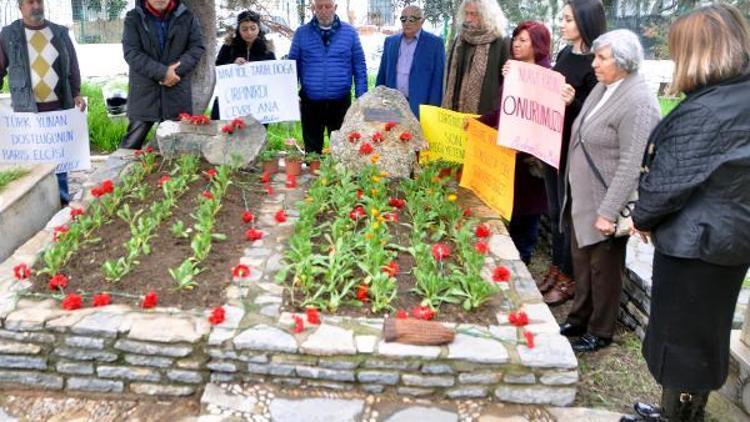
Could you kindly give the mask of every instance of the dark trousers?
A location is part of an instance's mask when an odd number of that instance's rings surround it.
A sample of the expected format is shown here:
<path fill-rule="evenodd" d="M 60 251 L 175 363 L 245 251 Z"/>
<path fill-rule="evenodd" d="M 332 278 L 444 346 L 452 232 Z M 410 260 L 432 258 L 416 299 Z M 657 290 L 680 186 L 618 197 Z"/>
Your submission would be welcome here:
<path fill-rule="evenodd" d="M 70 201 L 70 198 L 68 182 L 68 173 L 57 173 L 56 175 L 58 183 L 60 198 L 62 207 L 67 206 Z"/>
<path fill-rule="evenodd" d="M 550 227 L 552 235 L 552 264 L 558 267 L 563 274 L 567 276 L 573 276 L 573 267 L 571 253 L 571 235 L 570 223 L 560 226 L 561 210 L 564 191 L 564 175 L 560 175 L 558 171 L 551 166 L 545 165 L 544 177 L 550 223 Z"/>
<path fill-rule="evenodd" d="M 300 94 L 301 98 L 301 123 L 305 149 L 308 152 L 322 153 L 324 141 L 324 133 L 327 128 L 329 136 L 332 131 L 340 129 L 345 115 L 351 103 L 350 94 L 344 98 L 335 100 L 312 100 L 308 98 L 303 94 Z"/>
<path fill-rule="evenodd" d="M 128 126 L 127 131 L 120 144 L 119 148 L 130 149 L 141 149 L 150 130 L 156 122 L 138 121 L 130 120 Z"/>
<path fill-rule="evenodd" d="M 538 240 L 538 232 L 540 215 L 516 215 L 511 218 L 508 228 L 509 233 L 515 245 L 519 252 L 522 261 L 528 265 Z"/>
<path fill-rule="evenodd" d="M 566 321 L 572 324 L 586 327 L 589 333 L 602 338 L 612 338 L 614 331 L 618 313 L 623 283 L 626 245 L 628 240 L 627 236 L 609 239 L 580 249 L 575 236 L 575 227 L 571 233 L 572 248 L 571 252 L 576 283 L 573 305 Z"/>

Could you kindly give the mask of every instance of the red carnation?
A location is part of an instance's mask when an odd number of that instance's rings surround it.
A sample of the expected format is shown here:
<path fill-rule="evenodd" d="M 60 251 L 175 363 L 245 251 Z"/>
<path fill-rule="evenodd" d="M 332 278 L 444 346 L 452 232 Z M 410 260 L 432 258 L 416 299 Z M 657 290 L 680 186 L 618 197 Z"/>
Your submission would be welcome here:
<path fill-rule="evenodd" d="M 317 325 L 321 323 L 318 310 L 314 307 L 307 307 L 306 310 L 307 321 L 311 324 L 313 324 Z"/>
<path fill-rule="evenodd" d="M 241 130 L 246 128 L 246 124 L 244 120 L 241 118 L 236 118 L 232 120 L 231 124 L 237 129 Z"/>
<path fill-rule="evenodd" d="M 389 221 L 394 223 L 398 223 L 399 219 L 398 214 L 397 214 L 393 212 L 382 213 L 383 218 L 387 221 Z"/>
<path fill-rule="evenodd" d="M 471 217 L 473 215 L 473 211 L 469 208 L 467 208 L 463 210 L 463 216 L 469 218 L 467 217 Z"/>
<path fill-rule="evenodd" d="M 242 264 L 238 264 L 238 265 L 232 268 L 232 274 L 234 278 L 244 278 L 249 276 L 251 271 L 250 272 L 250 268 L 246 265 Z"/>
<path fill-rule="evenodd" d="M 273 194 L 273 188 L 269 183 L 265 188 L 269 196 Z"/>
<path fill-rule="evenodd" d="M 22 263 L 13 267 L 13 271 L 15 279 L 20 281 L 21 280 L 29 278 L 31 275 L 31 270 L 26 263 Z"/>
<path fill-rule="evenodd" d="M 164 175 L 158 180 L 158 184 L 160 187 L 170 180 L 170 176 L 168 175 Z"/>
<path fill-rule="evenodd" d="M 396 313 L 396 318 L 399 319 L 406 319 L 408 318 L 408 314 L 405 310 L 399 309 Z"/>
<path fill-rule="evenodd" d="M 402 142 L 407 142 L 411 140 L 412 138 L 412 134 L 408 132 L 402 132 L 399 138 Z"/>
<path fill-rule="evenodd" d="M 225 125 L 221 128 L 221 132 L 226 134 L 230 135 L 234 133 L 234 127 L 231 123 Z"/>
<path fill-rule="evenodd" d="M 269 183 L 271 180 L 271 174 L 268 172 L 264 172 L 261 177 L 260 181 L 262 182 L 260 183 Z"/>
<path fill-rule="evenodd" d="M 359 154 L 362 155 L 368 155 L 372 153 L 373 149 L 372 145 L 366 142 L 360 146 L 359 150 Z"/>
<path fill-rule="evenodd" d="M 446 244 L 440 243 L 436 243 L 432 248 L 432 255 L 436 261 L 441 261 L 451 256 L 451 249 Z"/>
<path fill-rule="evenodd" d="M 191 119 L 191 115 L 188 113 L 183 112 L 178 115 L 179 120 L 185 121 L 189 121 Z"/>
<path fill-rule="evenodd" d="M 371 136 L 372 143 L 380 143 L 384 141 L 384 136 L 381 132 L 377 131 Z"/>
<path fill-rule="evenodd" d="M 487 254 L 489 250 L 489 246 L 488 246 L 487 242 L 481 241 L 477 241 L 474 246 L 476 251 L 483 255 Z"/>
<path fill-rule="evenodd" d="M 350 143 L 354 143 L 360 139 L 361 138 L 361 134 L 357 132 L 351 132 L 348 136 L 348 140 Z"/>
<path fill-rule="evenodd" d="M 255 217 L 253 213 L 247 210 L 245 211 L 244 211 L 242 215 L 242 219 L 244 223 L 250 223 L 254 221 Z"/>
<path fill-rule="evenodd" d="M 356 206 L 349 214 L 349 218 L 356 221 L 367 216 L 367 214 L 363 206 Z"/>
<path fill-rule="evenodd" d="M 208 317 L 208 321 L 213 325 L 217 325 L 222 323 L 225 319 L 225 315 L 226 313 L 223 307 L 219 306 L 220 307 L 215 307 L 212 311 L 210 316 Z"/>
<path fill-rule="evenodd" d="M 475 229 L 475 233 L 476 237 L 483 238 L 489 237 L 491 235 L 491 231 L 489 227 L 485 224 L 479 224 Z"/>
<path fill-rule="evenodd" d="M 427 306 L 421 305 L 413 308 L 411 312 L 412 316 L 417 319 L 428 320 L 432 320 L 436 315 L 434 310 Z"/>
<path fill-rule="evenodd" d="M 396 277 L 396 275 L 398 275 L 400 271 L 400 267 L 396 261 L 392 261 L 386 265 L 382 267 L 381 271 L 386 274 L 390 277 Z"/>
<path fill-rule="evenodd" d="M 61 240 L 68 231 L 68 227 L 60 225 L 62 226 L 60 226 L 54 227 L 53 232 L 53 241 L 56 242 L 59 240 Z"/>
<path fill-rule="evenodd" d="M 389 131 L 394 128 L 397 124 L 397 122 L 391 121 L 390 121 L 385 124 L 385 131 Z"/>
<path fill-rule="evenodd" d="M 286 187 L 291 189 L 292 188 L 296 188 L 297 186 L 297 180 L 295 175 L 290 175 L 292 174 L 288 175 L 287 176 L 286 183 Z"/>
<path fill-rule="evenodd" d="M 67 288 L 69 279 L 65 275 L 61 273 L 56 273 L 49 281 L 48 286 L 49 290 L 54 291 Z"/>
<path fill-rule="evenodd" d="M 531 349 L 535 347 L 535 341 L 533 333 L 524 330 L 523 334 L 525 338 L 526 344 L 527 347 Z"/>
<path fill-rule="evenodd" d="M 93 306 L 96 307 L 101 307 L 109 305 L 111 302 L 111 296 L 107 293 L 102 293 L 98 294 L 93 295 Z"/>
<path fill-rule="evenodd" d="M 506 282 L 510 280 L 511 274 L 507 267 L 503 266 L 497 266 L 493 271 L 492 278 L 494 282 Z"/>
<path fill-rule="evenodd" d="M 217 170 L 213 168 L 209 169 L 204 172 L 205 177 L 210 180 L 217 176 Z"/>
<path fill-rule="evenodd" d="M 279 223 L 283 223 L 287 221 L 287 216 L 285 210 L 281 209 L 276 212 L 274 217 L 276 222 Z"/>
<path fill-rule="evenodd" d="M 521 327 L 527 325 L 528 325 L 529 321 L 528 316 L 523 310 L 518 312 L 511 312 L 508 316 L 508 320 L 510 324 L 517 327 Z"/>
<path fill-rule="evenodd" d="M 78 216 L 84 215 L 84 210 L 81 208 L 71 208 L 70 213 L 70 215 L 71 219 L 75 220 Z"/>
<path fill-rule="evenodd" d="M 389 200 L 389 205 L 393 207 L 398 209 L 402 209 L 406 204 L 406 201 L 403 199 L 395 198 L 391 197 Z"/>
<path fill-rule="evenodd" d="M 303 319 L 299 316 L 296 315 L 292 318 L 294 319 L 294 323 L 293 332 L 296 333 L 301 333 L 304 329 L 304 323 Z"/>
<path fill-rule="evenodd" d="M 70 293 L 63 299 L 61 304 L 63 309 L 68 310 L 73 310 L 81 308 L 82 304 L 82 300 L 81 296 L 76 294 Z"/>
<path fill-rule="evenodd" d="M 109 194 L 109 193 L 113 193 L 114 187 L 113 181 L 109 179 L 107 179 L 102 182 L 101 186 L 104 193 Z"/>
<path fill-rule="evenodd" d="M 366 302 L 368 298 L 368 296 L 369 286 L 366 284 L 362 284 L 357 287 L 356 294 L 356 299 L 362 302 Z"/>
<path fill-rule="evenodd" d="M 156 307 L 158 303 L 158 297 L 156 293 L 152 290 L 147 293 L 144 297 L 141 304 L 142 308 L 146 309 Z"/>
<path fill-rule="evenodd" d="M 248 241 L 254 241 L 261 240 L 263 237 L 263 232 L 259 230 L 252 228 L 247 230 L 245 234 Z"/>
<path fill-rule="evenodd" d="M 213 194 L 209 191 L 203 191 L 202 194 L 202 196 L 208 200 L 214 200 L 215 198 Z"/>
<path fill-rule="evenodd" d="M 104 196 L 105 194 L 101 187 L 97 186 L 97 187 L 92 188 L 90 192 L 95 198 L 98 198 Z"/>
<path fill-rule="evenodd" d="M 357 190 L 356 195 L 357 195 L 357 199 L 361 199 L 363 196 L 364 192 L 361 190 Z"/>
<path fill-rule="evenodd" d="M 151 146 L 149 146 L 145 149 L 146 153 L 152 153 L 154 152 L 154 148 Z"/>

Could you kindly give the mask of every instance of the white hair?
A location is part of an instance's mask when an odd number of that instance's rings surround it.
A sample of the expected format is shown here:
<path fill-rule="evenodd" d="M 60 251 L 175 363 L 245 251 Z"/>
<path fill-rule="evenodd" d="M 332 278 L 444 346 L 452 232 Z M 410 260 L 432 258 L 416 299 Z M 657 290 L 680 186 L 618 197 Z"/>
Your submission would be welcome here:
<path fill-rule="evenodd" d="M 609 47 L 617 67 L 629 73 L 637 72 L 644 59 L 644 52 L 638 36 L 632 31 L 625 29 L 618 29 L 603 34 L 593 41 L 592 48 L 594 52 L 602 48 Z"/>
<path fill-rule="evenodd" d="M 456 27 L 460 29 L 463 25 L 465 18 L 465 5 L 469 3 L 474 3 L 477 7 L 478 14 L 481 16 L 482 23 L 482 27 L 487 29 L 491 32 L 498 36 L 505 37 L 508 23 L 507 19 L 500 6 L 496 0 L 463 0 L 458 10 L 456 18 Z"/>

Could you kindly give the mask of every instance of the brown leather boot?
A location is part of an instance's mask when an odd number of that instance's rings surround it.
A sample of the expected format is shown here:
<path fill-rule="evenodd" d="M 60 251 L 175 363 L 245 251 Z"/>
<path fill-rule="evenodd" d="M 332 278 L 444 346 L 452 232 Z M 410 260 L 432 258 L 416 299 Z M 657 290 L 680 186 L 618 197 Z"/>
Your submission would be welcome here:
<path fill-rule="evenodd" d="M 556 306 L 564 303 L 574 297 L 575 293 L 575 281 L 569 277 L 562 274 L 558 276 L 558 281 L 551 290 L 544 294 L 544 302 L 550 306 Z"/>
<path fill-rule="evenodd" d="M 537 280 L 537 286 L 542 294 L 548 292 L 557 283 L 560 272 L 558 267 L 554 265 L 551 265 L 548 270 L 541 282 Z"/>

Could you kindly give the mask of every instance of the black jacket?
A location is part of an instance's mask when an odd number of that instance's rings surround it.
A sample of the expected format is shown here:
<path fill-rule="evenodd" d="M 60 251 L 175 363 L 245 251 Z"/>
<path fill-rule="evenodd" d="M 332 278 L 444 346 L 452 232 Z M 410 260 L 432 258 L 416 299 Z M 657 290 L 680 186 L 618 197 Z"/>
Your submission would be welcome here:
<path fill-rule="evenodd" d="M 697 259 L 719 265 L 737 265 L 750 263 L 750 100 L 750 73 L 737 78 L 694 91 L 656 127 L 650 137 L 639 187 L 639 199 L 633 214 L 635 226 L 640 230 L 652 232 L 655 248 L 663 254 L 675 257 Z"/>
<path fill-rule="evenodd" d="M 155 20 L 148 16 L 142 5 L 143 1 L 138 1 L 133 9 L 126 14 L 122 41 L 125 59 L 129 66 L 129 82 L 128 115 L 131 120 L 148 121 L 174 120 L 181 112 L 192 113 L 192 96 L 190 76 L 203 55 L 205 50 L 199 22 L 181 1 L 175 10 L 171 13 L 165 48 L 161 51 L 158 40 Z M 182 80 L 173 87 L 166 87 L 158 84 L 165 78 L 168 66 L 177 62 L 181 62 L 176 71 Z"/>

